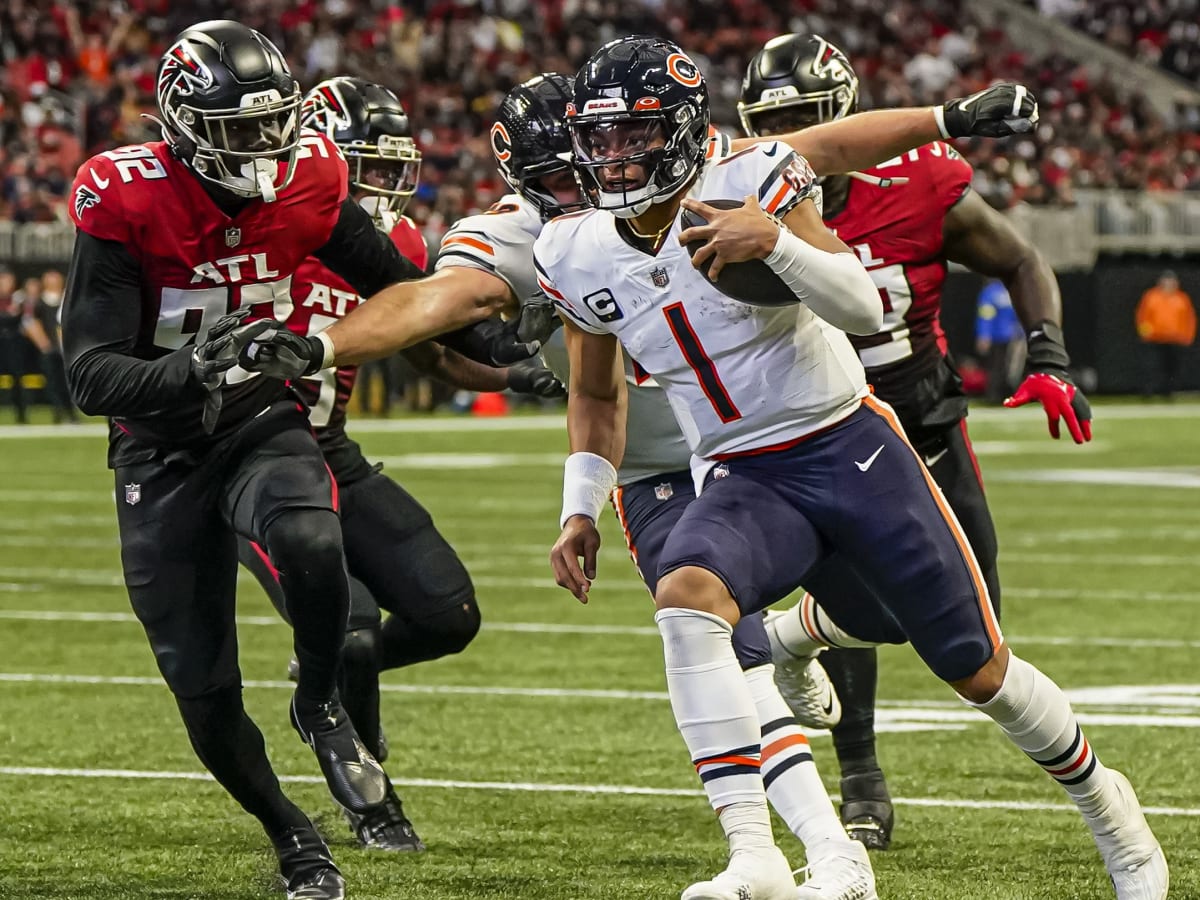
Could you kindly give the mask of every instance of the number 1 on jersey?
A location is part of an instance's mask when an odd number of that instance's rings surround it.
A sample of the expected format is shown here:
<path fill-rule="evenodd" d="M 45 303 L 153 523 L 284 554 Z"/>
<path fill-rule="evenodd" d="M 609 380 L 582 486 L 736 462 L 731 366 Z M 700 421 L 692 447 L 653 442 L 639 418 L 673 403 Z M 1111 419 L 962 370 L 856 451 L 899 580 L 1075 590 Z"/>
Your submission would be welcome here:
<path fill-rule="evenodd" d="M 742 417 L 723 384 L 710 357 L 704 349 L 688 318 L 682 303 L 677 302 L 664 307 L 663 311 L 673 335 L 680 347 L 685 359 L 696 375 L 700 385 L 721 421 L 726 424 Z"/>

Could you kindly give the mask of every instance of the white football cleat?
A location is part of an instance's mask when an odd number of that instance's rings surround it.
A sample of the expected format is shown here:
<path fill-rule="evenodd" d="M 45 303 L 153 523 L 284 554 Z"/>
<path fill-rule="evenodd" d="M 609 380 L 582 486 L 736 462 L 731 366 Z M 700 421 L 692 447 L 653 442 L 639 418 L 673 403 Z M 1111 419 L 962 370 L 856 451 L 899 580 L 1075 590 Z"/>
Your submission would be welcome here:
<path fill-rule="evenodd" d="M 866 847 L 853 840 L 839 842 L 801 871 L 806 874 L 806 879 L 796 890 L 796 900 L 878 900 L 874 874 Z"/>
<path fill-rule="evenodd" d="M 773 611 L 767 613 L 765 625 L 770 641 L 777 688 L 800 724 L 805 727 L 824 730 L 830 729 L 839 723 L 842 711 L 840 701 L 832 684 L 816 657 L 820 650 L 808 655 L 794 655 L 782 645 L 775 632 L 773 621 L 785 613 Z"/>
<path fill-rule="evenodd" d="M 1168 895 L 1169 871 L 1162 849 L 1145 819 L 1132 785 L 1122 773 L 1110 769 L 1118 799 L 1095 816 L 1085 816 L 1101 854 L 1119 900 L 1166 900 Z"/>
<path fill-rule="evenodd" d="M 789 864 L 781 851 L 776 846 L 768 849 L 734 851 L 731 855 L 727 869 L 710 880 L 693 884 L 682 892 L 681 900 L 796 900 L 796 888 Z"/>

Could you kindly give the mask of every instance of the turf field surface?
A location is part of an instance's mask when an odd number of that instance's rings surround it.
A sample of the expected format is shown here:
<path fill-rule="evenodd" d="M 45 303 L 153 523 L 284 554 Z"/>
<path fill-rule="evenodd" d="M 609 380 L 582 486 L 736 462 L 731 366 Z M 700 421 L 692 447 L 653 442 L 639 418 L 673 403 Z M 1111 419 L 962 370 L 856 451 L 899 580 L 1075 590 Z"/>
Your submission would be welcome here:
<path fill-rule="evenodd" d="M 561 416 L 485 420 L 444 418 L 355 423 L 350 432 L 426 505 L 473 571 L 486 625 L 462 656 L 385 675 L 383 718 L 394 754 L 387 765 L 430 852 L 402 857 L 359 851 L 332 808 L 313 759 L 287 725 L 289 635 L 249 576 L 241 578 L 240 637 L 247 702 L 291 795 L 317 819 L 350 883 L 350 897 L 427 900 L 675 898 L 682 887 L 723 867 L 723 843 L 671 720 L 650 606 L 609 516 L 592 603 L 583 608 L 553 584 L 545 557 L 556 535 L 564 435 Z M 0 898 L 255 898 L 277 896 L 272 858 L 258 826 L 203 776 L 122 589 L 110 477 L 100 428 L 0 428 L 0 798 Z M 1016 649 L 1069 689 L 1100 758 L 1130 775 L 1172 862 L 1173 898 L 1200 898 L 1199 675 L 1193 662 L 1200 647 L 1200 471 L 1195 446 L 1200 405 L 1098 404 L 1094 444 L 1083 448 L 1049 439 L 1038 412 L 979 409 L 970 420 L 1000 534 L 1006 634 Z M 874 856 L 881 897 L 931 900 L 1108 898 L 1112 892 L 1087 832 L 1058 789 L 924 670 L 908 648 L 888 648 L 881 659 L 880 755 L 899 805 L 894 850 Z M 813 748 L 831 789 L 837 785 L 830 741 L 816 735 Z M 780 826 L 781 845 L 799 867 L 801 848 Z"/>

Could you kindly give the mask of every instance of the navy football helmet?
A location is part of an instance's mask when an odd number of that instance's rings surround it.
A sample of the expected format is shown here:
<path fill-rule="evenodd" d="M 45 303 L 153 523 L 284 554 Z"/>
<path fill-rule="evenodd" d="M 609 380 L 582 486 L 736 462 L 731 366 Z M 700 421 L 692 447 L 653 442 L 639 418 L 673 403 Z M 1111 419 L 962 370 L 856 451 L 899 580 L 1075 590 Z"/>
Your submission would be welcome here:
<path fill-rule="evenodd" d="M 536 207 L 544 220 L 583 208 L 587 205 L 580 195 L 578 202 L 563 202 L 547 184 L 556 181 L 564 183 L 568 176 L 574 183 L 574 174 L 571 162 L 571 140 L 566 123 L 567 109 L 572 99 L 572 85 L 566 77 L 553 73 L 543 73 L 515 87 L 505 96 L 490 134 L 492 147 L 501 175 L 513 190 Z"/>
<path fill-rule="evenodd" d="M 323 133 L 340 148 L 348 163 L 351 187 L 356 191 L 377 198 L 371 210 L 377 224 L 387 230 L 394 219 L 400 216 L 417 189 L 422 156 L 414 141 L 407 113 L 396 94 L 384 86 L 356 77 L 337 77 L 321 82 L 304 97 L 301 112 L 302 126 Z"/>
<path fill-rule="evenodd" d="M 755 137 L 782 133 L 841 118 L 856 110 L 858 99 L 858 79 L 846 55 L 837 47 L 819 35 L 785 34 L 772 39 L 751 60 L 744 78 L 738 110 L 743 130 L 747 135 Z"/>
<path fill-rule="evenodd" d="M 163 137 L 174 153 L 201 178 L 241 197 L 260 197 L 269 203 L 293 178 L 300 131 L 298 117 L 301 94 L 281 52 L 263 34 L 232 20 L 211 20 L 182 31 L 160 60 L 156 83 L 157 104 Z"/>
<path fill-rule="evenodd" d="M 589 203 L 623 218 L 635 218 L 654 204 L 666 201 L 691 179 L 703 162 L 709 133 L 709 103 L 705 81 L 697 65 L 674 43 L 656 38 L 626 37 L 608 43 L 591 56 L 575 79 L 573 105 L 567 109 L 576 168 Z M 640 166 L 646 175 L 638 184 L 624 178 L 623 166 Z"/>

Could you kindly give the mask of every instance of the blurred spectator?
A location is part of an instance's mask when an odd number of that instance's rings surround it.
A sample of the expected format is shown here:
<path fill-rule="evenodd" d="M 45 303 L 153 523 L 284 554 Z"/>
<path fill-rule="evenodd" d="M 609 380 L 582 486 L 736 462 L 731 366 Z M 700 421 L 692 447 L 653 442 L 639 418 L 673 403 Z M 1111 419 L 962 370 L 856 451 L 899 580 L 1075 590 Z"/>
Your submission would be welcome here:
<path fill-rule="evenodd" d="M 978 296 L 975 335 L 976 352 L 983 361 L 986 374 L 986 395 L 988 399 L 999 402 L 1010 395 L 1019 382 L 1025 359 L 1024 333 L 1012 305 L 1009 293 L 1000 280 L 990 280 L 983 288 Z"/>
<path fill-rule="evenodd" d="M 599 43 L 622 34 L 655 33 L 670 37 L 695 56 L 708 78 L 715 124 L 736 130 L 735 106 L 746 61 L 765 41 L 779 33 L 797 30 L 820 32 L 847 50 L 861 78 L 864 107 L 929 104 L 976 91 L 996 79 L 1022 80 L 1040 97 L 1042 121 L 1035 137 L 959 143 L 977 171 L 976 187 L 993 205 L 1071 203 L 1075 187 L 1181 190 L 1200 188 L 1200 136 L 1187 118 L 1173 131 L 1119 75 L 1092 71 L 1062 57 L 1035 58 L 1000 31 L 984 24 L 964 0 L 897 0 L 882 13 L 874 0 L 798 0 L 790 5 L 760 0 L 209 0 L 186 4 L 159 0 L 57 0 L 48 9 L 29 0 L 5 0 L 0 15 L 0 217 L 25 221 L 64 219 L 65 194 L 78 163 L 92 153 L 157 137 L 152 115 L 157 61 L 173 35 L 200 18 L 232 17 L 261 30 L 282 48 L 303 88 L 342 71 L 389 84 L 407 104 L 426 159 L 423 187 L 408 210 L 435 246 L 447 226 L 463 215 L 483 211 L 506 190 L 494 168 L 487 136 L 495 108 L 507 89 L 543 70 L 572 74 Z M 1180 67 L 1198 66 L 1196 0 L 1150 0 L 1155 34 L 1162 33 L 1162 57 L 1178 57 Z M 1119 0 L 1045 0 L 1059 10 L 1121 7 Z"/>
<path fill-rule="evenodd" d="M 24 424 L 28 422 L 26 399 L 21 379 L 25 369 L 24 359 L 26 342 L 24 334 L 26 314 L 16 295 L 16 278 L 13 272 L 5 267 L 0 267 L 0 378 L 7 376 L 12 379 L 7 395 L 14 408 L 17 424 Z"/>
<path fill-rule="evenodd" d="M 27 278 L 21 293 L 28 324 L 27 333 L 41 355 L 41 367 L 46 380 L 46 391 L 53 410 L 53 420 L 56 424 L 65 421 L 77 422 L 76 410 L 71 400 L 66 380 L 59 323 L 59 313 L 64 291 L 64 275 L 56 270 L 48 270 L 39 278 Z"/>
<path fill-rule="evenodd" d="M 1177 386 L 1186 348 L 1194 342 L 1196 334 L 1196 315 L 1190 296 L 1181 289 L 1176 273 L 1167 269 L 1160 275 L 1156 284 L 1144 293 L 1136 309 L 1135 318 L 1138 335 L 1146 346 L 1153 376 L 1145 380 L 1146 395 L 1156 392 L 1165 398 L 1171 398 Z"/>

